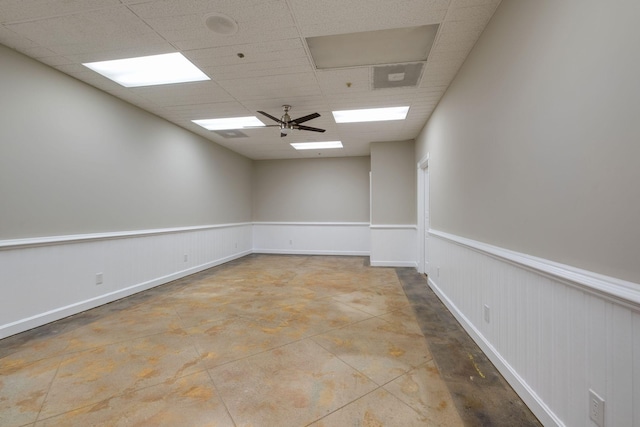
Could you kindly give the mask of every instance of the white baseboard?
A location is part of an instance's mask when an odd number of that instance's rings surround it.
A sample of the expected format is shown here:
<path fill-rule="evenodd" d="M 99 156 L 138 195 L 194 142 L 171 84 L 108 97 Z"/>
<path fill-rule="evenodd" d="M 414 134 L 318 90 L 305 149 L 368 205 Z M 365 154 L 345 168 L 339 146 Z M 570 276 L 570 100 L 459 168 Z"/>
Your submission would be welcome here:
<path fill-rule="evenodd" d="M 187 276 L 225 263 L 242 257 L 251 254 L 253 251 L 246 251 L 234 255 L 187 269 L 168 275 L 134 285 L 120 290 L 97 296 L 87 300 L 81 301 L 62 307 L 57 308 L 44 313 L 40 313 L 33 316 L 0 326 L 0 338 L 6 337 L 67 317 L 126 297 Z"/>
<path fill-rule="evenodd" d="M 515 252 L 430 229 L 429 250 L 429 285 L 545 426 L 591 426 L 588 411 L 588 390 L 593 390 L 605 399 L 607 406 L 604 425 L 634 425 L 640 414 L 637 403 L 640 398 L 640 365 L 634 362 L 640 359 L 640 285 Z"/>
<path fill-rule="evenodd" d="M 556 416 L 509 364 L 495 349 L 491 344 L 481 333 L 439 288 L 430 277 L 428 280 L 429 286 L 477 344 L 520 397 L 536 416 L 544 426 L 553 426 L 564 427 L 564 424 Z"/>
<path fill-rule="evenodd" d="M 417 268 L 417 263 L 414 261 L 370 261 L 370 265 L 374 267 L 408 267 Z"/>
<path fill-rule="evenodd" d="M 145 230 L 138 232 L 110 233 L 37 239 L 26 239 L 0 242 L 0 291 L 4 297 L 0 301 L 0 339 L 98 306 L 215 266 L 252 253 L 252 223 L 244 223 L 162 230 Z M 97 281 L 97 274 L 102 274 L 102 284 Z"/>

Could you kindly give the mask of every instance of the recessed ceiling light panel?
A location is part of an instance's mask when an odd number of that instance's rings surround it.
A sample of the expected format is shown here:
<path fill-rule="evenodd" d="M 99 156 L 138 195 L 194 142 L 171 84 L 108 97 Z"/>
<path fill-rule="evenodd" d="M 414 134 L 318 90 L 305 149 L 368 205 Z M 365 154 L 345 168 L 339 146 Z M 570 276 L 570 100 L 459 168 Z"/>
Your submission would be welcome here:
<path fill-rule="evenodd" d="M 266 125 L 254 116 L 250 116 L 246 117 L 238 117 L 214 119 L 191 120 L 192 122 L 209 130 L 218 130 L 241 129 L 252 127 L 263 127 Z"/>
<path fill-rule="evenodd" d="M 336 123 L 343 123 L 366 122 L 381 121 L 402 120 L 406 119 L 409 109 L 408 105 L 401 107 L 376 108 L 370 109 L 332 111 Z"/>
<path fill-rule="evenodd" d="M 343 148 L 341 141 L 328 141 L 324 142 L 317 142 L 295 143 L 291 143 L 290 145 L 297 150 L 320 149 L 332 149 Z"/>
<path fill-rule="evenodd" d="M 84 63 L 83 65 L 125 87 L 135 87 L 209 80 L 211 79 L 180 53 L 174 53 L 98 62 Z"/>

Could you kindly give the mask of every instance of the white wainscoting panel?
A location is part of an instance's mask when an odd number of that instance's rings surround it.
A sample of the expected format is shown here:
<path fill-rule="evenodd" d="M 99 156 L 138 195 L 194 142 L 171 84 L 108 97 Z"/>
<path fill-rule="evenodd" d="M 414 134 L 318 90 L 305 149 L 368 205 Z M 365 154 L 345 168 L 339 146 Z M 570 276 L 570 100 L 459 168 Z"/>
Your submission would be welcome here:
<path fill-rule="evenodd" d="M 370 251 L 369 223 L 351 222 L 339 223 L 333 222 L 321 223 L 299 222 L 255 222 L 253 230 L 254 252 L 259 253 L 330 255 L 345 255 L 368 256 Z"/>
<path fill-rule="evenodd" d="M 588 392 L 591 388 L 605 400 L 605 426 L 640 426 L 640 285 L 608 277 L 440 232 L 431 229 L 429 284 L 457 318 L 545 426 L 596 427 L 589 417 Z M 490 308 L 489 323 L 484 318 L 484 304 Z"/>
<path fill-rule="evenodd" d="M 0 241 L 0 339 L 85 310 L 95 307 L 243 256 L 252 252 L 252 223 L 241 223 L 209 226 L 127 232 Z M 100 272 L 103 276 L 103 284 L 96 284 L 96 276 Z"/>
<path fill-rule="evenodd" d="M 371 247 L 370 264 L 373 266 L 390 267 L 417 267 L 417 225 L 371 225 L 370 229 L 371 233 Z"/>

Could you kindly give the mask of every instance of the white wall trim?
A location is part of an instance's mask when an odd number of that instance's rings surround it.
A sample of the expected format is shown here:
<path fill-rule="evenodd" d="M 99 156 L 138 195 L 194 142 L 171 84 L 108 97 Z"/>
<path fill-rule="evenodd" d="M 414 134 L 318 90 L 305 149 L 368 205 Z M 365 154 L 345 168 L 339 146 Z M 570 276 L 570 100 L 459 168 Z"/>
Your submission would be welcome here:
<path fill-rule="evenodd" d="M 120 299 L 187 276 L 225 263 L 242 257 L 251 254 L 252 250 L 249 250 L 209 262 L 147 281 L 81 301 L 77 302 L 26 318 L 3 325 L 0 325 L 0 338 L 9 336 L 46 324 Z"/>
<path fill-rule="evenodd" d="M 253 253 L 288 254 L 321 255 L 339 255 L 368 256 L 370 252 L 370 224 L 366 222 L 253 222 Z"/>
<path fill-rule="evenodd" d="M 409 225 L 379 224 L 377 225 L 372 225 L 369 230 L 371 238 L 370 263 L 371 266 L 386 267 L 411 267 L 416 268 L 416 241 L 417 233 L 415 225 Z"/>
<path fill-rule="evenodd" d="M 455 243 L 482 253 L 553 278 L 571 286 L 576 287 L 640 312 L 640 284 L 635 283 L 585 270 L 548 260 L 517 252 L 437 230 L 430 229 L 429 234 Z"/>
<path fill-rule="evenodd" d="M 253 225 L 283 225 L 306 226 L 325 226 L 329 227 L 334 226 L 368 226 L 371 224 L 368 222 L 253 222 Z"/>
<path fill-rule="evenodd" d="M 135 237 L 140 237 L 154 235 L 213 229 L 222 228 L 227 228 L 251 225 L 251 221 L 242 223 L 232 223 L 211 225 L 167 228 L 112 232 L 69 235 L 5 240 L 0 240 L 0 250 L 63 244 L 66 243 L 73 243 Z"/>
<path fill-rule="evenodd" d="M 270 254 L 293 255 L 320 255 L 343 256 L 369 256 L 370 253 L 367 251 L 351 251 L 329 250 L 290 250 L 270 249 L 266 249 L 254 249 L 253 253 L 262 254 Z"/>
<path fill-rule="evenodd" d="M 536 415 L 544 426 L 549 426 L 554 425 L 560 427 L 566 426 L 542 400 L 535 392 L 513 368 L 496 350 L 490 342 L 485 337 L 474 325 L 458 308 L 437 285 L 430 276 L 428 282 L 429 286 L 440 299 L 487 356 L 527 405 Z"/>
<path fill-rule="evenodd" d="M 417 268 L 417 263 L 414 261 L 370 261 L 370 265 L 373 267 L 404 267 Z"/>
<path fill-rule="evenodd" d="M 370 227 L 371 229 L 380 230 L 399 230 L 397 229 L 404 230 L 416 230 L 417 226 L 414 224 L 371 224 Z"/>
<path fill-rule="evenodd" d="M 4 245 L 0 251 L 0 287 L 7 298 L 0 300 L 0 339 L 154 287 L 253 253 L 253 223 L 233 223 L 205 226 L 63 236 L 3 241 Z M 97 273 L 104 274 L 104 279 L 97 284 Z"/>

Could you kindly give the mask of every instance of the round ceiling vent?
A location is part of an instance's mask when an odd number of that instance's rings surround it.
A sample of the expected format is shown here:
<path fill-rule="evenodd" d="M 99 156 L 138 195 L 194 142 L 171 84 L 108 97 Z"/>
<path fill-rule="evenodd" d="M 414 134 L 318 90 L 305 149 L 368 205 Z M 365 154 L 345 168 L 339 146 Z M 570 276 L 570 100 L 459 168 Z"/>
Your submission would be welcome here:
<path fill-rule="evenodd" d="M 206 26 L 212 31 L 219 34 L 226 35 L 231 35 L 237 33 L 239 27 L 237 22 L 228 16 L 218 13 L 206 15 L 204 19 Z"/>

